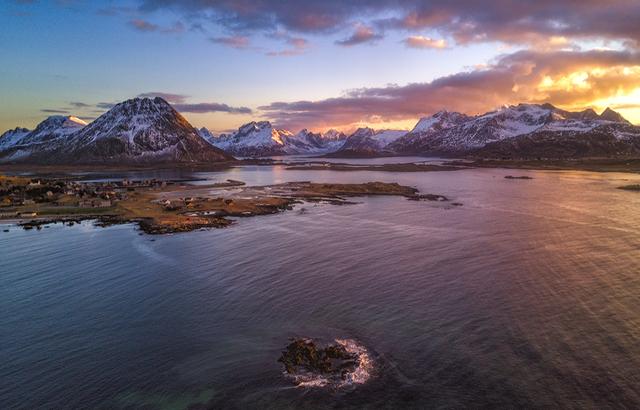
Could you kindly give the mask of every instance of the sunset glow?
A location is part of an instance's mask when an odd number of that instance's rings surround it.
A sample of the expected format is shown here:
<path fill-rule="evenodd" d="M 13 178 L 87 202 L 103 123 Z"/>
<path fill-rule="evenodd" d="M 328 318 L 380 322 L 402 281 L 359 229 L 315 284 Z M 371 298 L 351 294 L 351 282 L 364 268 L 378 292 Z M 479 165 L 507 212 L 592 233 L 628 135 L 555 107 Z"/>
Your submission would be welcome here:
<path fill-rule="evenodd" d="M 306 128 L 319 131 L 334 128 L 348 131 L 362 126 L 409 129 L 422 117 L 444 109 L 475 115 L 508 104 L 548 102 L 565 109 L 616 108 L 635 123 L 639 121 L 640 58 L 636 20 L 640 12 L 626 1 L 586 2 L 575 8 L 551 2 L 508 2 L 479 6 L 475 1 L 433 5 L 429 1 L 344 3 L 336 2 L 287 3 L 284 8 L 280 2 L 186 1 L 126 0 L 116 6 L 94 1 L 9 1 L 0 6 L 2 43 L 3 71 L 0 84 L 7 97 L 0 100 L 0 128 L 32 127 L 48 114 L 74 114 L 90 122 L 115 102 L 140 95 L 163 95 L 193 123 L 222 133 L 253 120 L 268 120 L 293 132 Z M 555 16 L 551 24 L 546 17 L 550 12 Z"/>

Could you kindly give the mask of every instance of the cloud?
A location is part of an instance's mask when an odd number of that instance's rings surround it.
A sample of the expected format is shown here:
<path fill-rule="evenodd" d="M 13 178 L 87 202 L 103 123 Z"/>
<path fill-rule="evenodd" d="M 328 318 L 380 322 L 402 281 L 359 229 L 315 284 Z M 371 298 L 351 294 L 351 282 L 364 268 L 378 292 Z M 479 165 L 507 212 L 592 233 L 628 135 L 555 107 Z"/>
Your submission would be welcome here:
<path fill-rule="evenodd" d="M 44 113 L 59 114 L 69 114 L 69 111 L 61 109 L 43 109 L 40 111 Z"/>
<path fill-rule="evenodd" d="M 182 22 L 176 21 L 172 26 L 166 27 L 162 27 L 158 25 L 142 19 L 134 19 L 129 21 L 129 25 L 138 31 L 143 32 L 158 32 L 162 34 L 179 34 L 185 32 L 186 28 Z"/>
<path fill-rule="evenodd" d="M 178 104 L 172 104 L 175 109 L 180 112 L 193 113 L 203 113 L 222 112 L 232 114 L 251 114 L 252 110 L 247 107 L 232 107 L 226 104 L 220 103 L 182 103 Z"/>
<path fill-rule="evenodd" d="M 244 36 L 229 36 L 227 37 L 213 37 L 209 39 L 211 42 L 222 45 L 237 49 L 243 49 L 248 48 L 250 42 L 248 37 Z"/>
<path fill-rule="evenodd" d="M 92 105 L 81 102 L 69 102 L 69 105 L 75 108 L 83 108 L 92 107 L 90 106 Z"/>
<path fill-rule="evenodd" d="M 427 37 L 421 36 L 411 36 L 403 40 L 404 44 L 410 48 L 425 49 L 442 49 L 447 48 L 447 42 L 443 39 L 438 39 L 438 40 Z"/>
<path fill-rule="evenodd" d="M 138 95 L 137 98 L 153 98 L 158 97 L 162 98 L 168 102 L 173 104 L 177 104 L 184 103 L 188 97 L 187 95 L 169 93 L 161 92 L 147 92 Z"/>
<path fill-rule="evenodd" d="M 129 21 L 129 25 L 131 26 L 136 30 L 142 32 L 152 32 L 157 31 L 159 27 L 155 24 L 149 22 L 145 20 L 139 19 L 134 19 Z"/>
<path fill-rule="evenodd" d="M 605 101 L 621 93 L 625 94 L 640 88 L 640 54 L 628 51 L 565 51 L 543 52 L 527 50 L 501 56 L 486 66 L 438 78 L 430 82 L 357 89 L 348 91 L 343 96 L 314 101 L 275 102 L 259 108 L 265 115 L 279 126 L 295 129 L 306 127 L 317 128 L 328 126 L 347 126 L 361 122 L 387 122 L 414 119 L 431 114 L 443 108 L 473 114 L 484 112 L 508 103 L 531 102 L 535 103 L 550 102 L 568 108 L 585 107 L 597 101 Z"/>
<path fill-rule="evenodd" d="M 162 92 L 148 92 L 137 95 L 140 98 L 153 98 L 158 97 L 162 98 L 171 104 L 178 112 L 193 113 L 202 113 L 223 112 L 231 114 L 251 114 L 252 110 L 247 107 L 234 107 L 221 103 L 187 103 L 188 95 L 170 93 Z"/>
<path fill-rule="evenodd" d="M 342 46 L 352 46 L 360 44 L 369 43 L 375 42 L 383 37 L 381 34 L 375 33 L 373 29 L 369 27 L 362 25 L 358 25 L 355 31 L 352 35 L 345 39 L 336 41 L 335 43 Z"/>
<path fill-rule="evenodd" d="M 547 41 L 551 37 L 565 37 L 572 41 L 576 39 L 588 40 L 597 39 L 628 41 L 638 46 L 640 39 L 640 2 L 627 0 L 538 0 L 534 1 L 508 0 L 485 2 L 474 0 L 456 0 L 445 2 L 434 0 L 306 0 L 264 0 L 248 1 L 226 0 L 140 0 L 140 12 L 163 10 L 177 11 L 194 20 L 205 21 L 235 33 L 267 32 L 279 27 L 291 32 L 306 33 L 339 32 L 358 20 L 367 26 L 376 28 L 378 33 L 381 29 L 400 30 L 418 34 L 427 30 L 437 32 L 462 44 L 476 42 L 499 41 L 511 44 L 534 44 Z M 357 45 L 357 39 L 363 36 L 355 36 L 352 43 Z"/>
<path fill-rule="evenodd" d="M 162 98 L 172 105 L 177 111 L 184 113 L 196 113 L 201 114 L 206 113 L 221 112 L 231 114 L 252 114 L 253 111 L 247 107 L 235 107 L 222 103 L 209 102 L 201 103 L 191 103 L 187 102 L 189 96 L 180 94 L 161 92 L 147 92 L 137 95 L 137 98 L 153 98 L 158 97 Z M 114 107 L 117 103 L 107 103 L 103 102 L 95 105 L 95 109 L 103 110 L 99 112 L 104 112 L 104 110 L 108 110 Z"/>
<path fill-rule="evenodd" d="M 183 33 L 186 29 L 183 23 L 179 21 L 176 21 L 172 26 L 164 28 L 163 28 L 159 31 L 164 34 L 176 34 Z"/>
<path fill-rule="evenodd" d="M 283 50 L 277 51 L 270 51 L 264 54 L 268 56 L 291 56 L 303 54 L 306 49 L 308 45 L 308 41 L 306 39 L 298 37 L 293 37 L 285 33 L 277 33 L 271 37 L 285 40 L 283 41 L 290 47 Z"/>
<path fill-rule="evenodd" d="M 108 110 L 112 108 L 117 104 L 115 103 L 113 103 L 101 102 L 96 104 L 96 108 L 106 110 Z"/>

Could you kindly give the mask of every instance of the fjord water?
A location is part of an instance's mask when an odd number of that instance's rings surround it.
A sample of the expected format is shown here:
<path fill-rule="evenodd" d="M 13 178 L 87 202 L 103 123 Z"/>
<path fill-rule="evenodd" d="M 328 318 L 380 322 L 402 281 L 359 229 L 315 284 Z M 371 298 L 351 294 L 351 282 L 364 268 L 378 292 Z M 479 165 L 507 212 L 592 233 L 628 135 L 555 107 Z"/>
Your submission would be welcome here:
<path fill-rule="evenodd" d="M 391 197 L 359 198 L 357 206 L 305 205 L 278 215 L 242 219 L 231 228 L 165 236 L 140 235 L 132 225 L 96 228 L 89 223 L 28 231 L 9 226 L 10 232 L 0 234 L 0 400 L 3 408 L 292 408 L 411 408 L 512 407 L 619 408 L 640 405 L 640 194 L 614 189 L 640 180 L 633 174 L 474 169 L 454 172 L 407 173 L 288 171 L 280 167 L 245 167 L 217 173 L 198 173 L 196 177 L 220 180 L 233 177 L 255 185 L 300 180 L 355 182 L 378 180 L 417 186 L 422 192 L 446 195 L 463 207 Z M 375 375 L 366 385 L 340 391 L 293 388 L 276 360 L 291 336 L 356 339 L 370 350 L 375 360 Z M 530 175 L 533 180 L 506 180 L 507 174 Z"/>

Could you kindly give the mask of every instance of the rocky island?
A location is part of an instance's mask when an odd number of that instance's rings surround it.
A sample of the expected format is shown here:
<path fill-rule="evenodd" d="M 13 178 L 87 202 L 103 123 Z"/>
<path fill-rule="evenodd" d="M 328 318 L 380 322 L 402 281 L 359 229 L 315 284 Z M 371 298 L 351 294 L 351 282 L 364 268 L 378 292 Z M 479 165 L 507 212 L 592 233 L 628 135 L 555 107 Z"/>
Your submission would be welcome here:
<path fill-rule="evenodd" d="M 285 374 L 293 379 L 298 387 L 329 387 L 338 388 L 366 382 L 370 378 L 373 365 L 370 356 L 366 349 L 353 340 L 347 339 L 336 339 L 334 343 L 323 344 L 308 338 L 293 338 L 281 355 L 278 361 L 284 365 Z"/>
<path fill-rule="evenodd" d="M 355 184 L 346 184 L 294 182 L 268 186 L 246 187 L 242 181 L 229 180 L 205 185 L 187 185 L 183 181 L 161 180 L 83 182 L 64 179 L 48 179 L 0 176 L 0 220 L 15 221 L 25 229 L 40 229 L 43 225 L 60 222 L 74 224 L 84 220 L 96 220 L 99 226 L 123 223 L 135 223 L 147 234 L 160 234 L 192 231 L 197 229 L 226 227 L 233 222 L 229 217 L 247 217 L 270 214 L 292 209 L 295 204 L 303 202 L 318 202 L 339 205 L 352 203 L 345 198 L 374 195 L 392 195 L 414 200 L 448 200 L 442 195 L 419 194 L 417 189 L 395 183 L 372 182 Z"/>

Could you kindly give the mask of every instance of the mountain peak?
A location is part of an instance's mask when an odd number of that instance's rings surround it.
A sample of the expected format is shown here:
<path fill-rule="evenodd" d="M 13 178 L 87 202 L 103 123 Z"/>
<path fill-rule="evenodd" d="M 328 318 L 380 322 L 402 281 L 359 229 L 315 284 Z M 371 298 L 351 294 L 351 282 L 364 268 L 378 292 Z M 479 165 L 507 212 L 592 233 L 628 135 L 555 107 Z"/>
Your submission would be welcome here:
<path fill-rule="evenodd" d="M 360 127 L 352 134 L 350 138 L 356 137 L 371 136 L 375 134 L 375 130 L 369 127 Z"/>
<path fill-rule="evenodd" d="M 608 107 L 600 114 L 599 118 L 606 121 L 616 122 L 620 122 L 629 124 L 629 121 L 625 119 L 622 115 Z"/>

